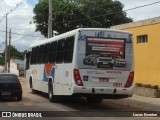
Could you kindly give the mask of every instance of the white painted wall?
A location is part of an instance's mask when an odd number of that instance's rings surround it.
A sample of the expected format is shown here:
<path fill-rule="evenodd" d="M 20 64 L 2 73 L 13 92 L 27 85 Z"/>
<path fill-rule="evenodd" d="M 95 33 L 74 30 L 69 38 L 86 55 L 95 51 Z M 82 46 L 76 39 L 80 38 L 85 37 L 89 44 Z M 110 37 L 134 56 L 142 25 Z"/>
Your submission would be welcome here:
<path fill-rule="evenodd" d="M 10 62 L 10 73 L 13 73 L 17 75 L 17 76 L 21 75 L 19 73 L 20 71 L 24 71 L 24 61 L 19 59 L 11 59 Z"/>
<path fill-rule="evenodd" d="M 0 72 L 1 74 L 4 70 L 4 67 L 2 66 L 0 66 Z"/>

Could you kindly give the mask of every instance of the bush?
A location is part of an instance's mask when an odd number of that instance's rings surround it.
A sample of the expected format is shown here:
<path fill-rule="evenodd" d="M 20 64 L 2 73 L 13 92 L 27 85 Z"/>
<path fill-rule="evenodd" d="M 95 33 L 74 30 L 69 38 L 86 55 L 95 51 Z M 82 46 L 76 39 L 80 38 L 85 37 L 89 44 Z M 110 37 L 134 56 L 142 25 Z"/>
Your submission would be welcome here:
<path fill-rule="evenodd" d="M 144 87 L 147 88 L 151 88 L 151 84 L 144 84 L 143 88 Z"/>
<path fill-rule="evenodd" d="M 160 89 L 158 85 L 145 84 L 139 83 L 135 83 L 135 86 L 148 88 L 157 89 L 157 90 Z"/>
<path fill-rule="evenodd" d="M 141 83 L 135 83 L 135 86 L 142 87 L 143 87 L 143 84 Z"/>
<path fill-rule="evenodd" d="M 157 89 L 158 90 L 159 89 L 158 85 L 154 85 L 150 87 L 153 89 Z"/>

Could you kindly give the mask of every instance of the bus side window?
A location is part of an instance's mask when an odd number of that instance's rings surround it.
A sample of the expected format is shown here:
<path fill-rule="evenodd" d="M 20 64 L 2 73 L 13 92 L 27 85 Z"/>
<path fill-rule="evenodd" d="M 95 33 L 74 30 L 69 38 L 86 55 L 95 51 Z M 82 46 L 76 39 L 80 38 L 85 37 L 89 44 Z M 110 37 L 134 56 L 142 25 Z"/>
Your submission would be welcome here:
<path fill-rule="evenodd" d="M 47 52 L 47 44 L 45 44 L 44 47 L 44 57 L 45 59 L 43 59 L 43 63 L 47 63 L 47 57 L 46 59 Z"/>
<path fill-rule="evenodd" d="M 49 61 L 50 49 L 50 43 L 46 44 L 45 46 L 44 59 L 44 63 L 48 63 Z"/>
<path fill-rule="evenodd" d="M 71 63 L 72 61 L 73 56 L 74 42 L 74 36 L 72 37 L 70 37 L 66 39 L 65 46 L 65 51 L 64 62 L 67 63 Z"/>
<path fill-rule="evenodd" d="M 50 47 L 50 51 L 49 62 L 51 63 L 55 63 L 56 59 L 57 47 L 57 41 L 53 42 L 52 42 Z"/>
<path fill-rule="evenodd" d="M 34 64 L 35 59 L 34 61 L 35 58 L 34 54 L 35 56 L 35 48 L 32 48 L 31 59 L 31 64 Z"/>
<path fill-rule="evenodd" d="M 37 64 L 39 64 L 40 54 L 40 46 L 38 46 L 37 53 L 36 57 L 37 55 Z"/>
<path fill-rule="evenodd" d="M 39 58 L 40 56 L 39 61 L 40 64 L 43 63 L 44 53 L 44 45 L 42 45 L 40 46 L 40 50 L 39 53 L 40 51 Z"/>
<path fill-rule="evenodd" d="M 56 63 L 62 63 L 64 60 L 64 55 L 65 43 L 65 39 L 60 40 L 58 41 L 58 45 L 56 57 Z"/>
<path fill-rule="evenodd" d="M 38 58 L 39 54 L 38 56 L 39 52 L 39 47 L 38 45 L 35 49 L 34 60 L 35 60 L 34 63 L 37 64 L 38 62 Z"/>
<path fill-rule="evenodd" d="M 30 64 L 33 64 L 33 47 L 31 53 L 31 57 L 30 60 L 31 58 Z"/>

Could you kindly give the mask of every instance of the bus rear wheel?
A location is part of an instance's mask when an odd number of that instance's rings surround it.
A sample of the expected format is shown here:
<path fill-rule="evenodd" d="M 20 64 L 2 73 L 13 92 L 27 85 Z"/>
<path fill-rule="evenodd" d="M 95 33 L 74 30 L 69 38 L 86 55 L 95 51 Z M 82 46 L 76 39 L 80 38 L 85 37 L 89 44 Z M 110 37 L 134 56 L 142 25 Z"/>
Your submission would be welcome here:
<path fill-rule="evenodd" d="M 50 102 L 56 102 L 57 100 L 56 101 L 56 96 L 54 96 L 53 91 L 53 87 L 52 82 L 49 82 L 48 93 L 48 97 Z"/>

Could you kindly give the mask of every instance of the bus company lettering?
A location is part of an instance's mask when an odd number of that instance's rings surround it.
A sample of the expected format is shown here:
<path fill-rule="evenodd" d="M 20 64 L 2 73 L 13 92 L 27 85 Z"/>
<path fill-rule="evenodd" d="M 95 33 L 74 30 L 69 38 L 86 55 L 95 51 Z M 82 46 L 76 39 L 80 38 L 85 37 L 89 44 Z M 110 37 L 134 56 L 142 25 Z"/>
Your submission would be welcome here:
<path fill-rule="evenodd" d="M 93 74 L 102 75 L 106 74 L 104 72 L 96 71 L 87 71 L 87 74 Z"/>
<path fill-rule="evenodd" d="M 106 73 L 111 73 L 122 74 L 122 72 L 120 71 L 106 71 Z"/>
<path fill-rule="evenodd" d="M 36 70 L 32 70 L 32 74 L 38 74 L 38 71 Z"/>

